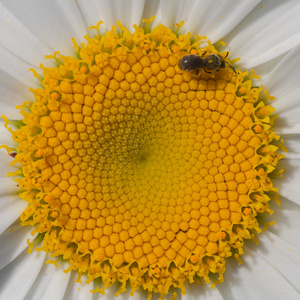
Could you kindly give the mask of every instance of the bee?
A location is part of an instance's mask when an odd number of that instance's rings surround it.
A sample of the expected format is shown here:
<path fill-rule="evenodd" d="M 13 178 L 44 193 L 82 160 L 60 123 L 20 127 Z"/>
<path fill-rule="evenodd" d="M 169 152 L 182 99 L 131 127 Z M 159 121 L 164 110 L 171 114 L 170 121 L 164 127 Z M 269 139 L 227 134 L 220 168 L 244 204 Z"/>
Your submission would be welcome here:
<path fill-rule="evenodd" d="M 205 72 L 211 74 L 213 70 L 218 71 L 222 68 L 226 68 L 226 64 L 236 73 L 237 73 L 233 66 L 226 61 L 225 60 L 229 53 L 228 51 L 227 54 L 224 59 L 220 54 L 210 54 L 204 57 L 205 56 L 193 55 L 189 55 L 183 56 L 180 60 L 178 64 L 179 68 L 184 71 L 190 71 L 188 72 L 196 71 L 196 75 L 198 75 L 200 69 L 204 69 Z"/>

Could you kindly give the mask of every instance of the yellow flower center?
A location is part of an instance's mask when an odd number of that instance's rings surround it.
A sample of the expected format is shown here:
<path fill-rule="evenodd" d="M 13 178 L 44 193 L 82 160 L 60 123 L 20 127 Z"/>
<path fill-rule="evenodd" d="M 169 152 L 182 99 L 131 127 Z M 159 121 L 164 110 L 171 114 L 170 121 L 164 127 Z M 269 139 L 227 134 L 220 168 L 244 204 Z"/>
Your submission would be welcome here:
<path fill-rule="evenodd" d="M 268 204 L 272 192 L 277 192 L 269 178 L 280 158 L 274 141 L 279 138 L 270 130 L 272 108 L 266 104 L 268 97 L 260 98 L 261 89 L 251 87 L 251 76 L 227 67 L 207 72 L 201 68 L 198 75 L 180 70 L 178 64 L 181 57 L 188 54 L 206 55 L 219 54 L 225 59 L 225 53 L 220 53 L 211 45 L 200 50 L 201 38 L 184 35 L 180 35 L 161 25 L 150 32 L 137 27 L 133 35 L 119 23 L 120 31 L 116 34 L 116 28 L 106 34 L 87 39 L 87 44 L 75 45 L 77 58 L 53 55 L 58 67 L 49 68 L 43 67 L 42 88 L 34 89 L 35 102 L 24 104 L 21 112 L 24 118 L 12 136 L 18 144 L 15 162 L 23 166 L 14 174 L 21 189 L 20 196 L 29 203 L 21 218 L 22 225 L 34 226 L 33 233 L 39 233 L 40 248 L 56 257 L 70 260 L 70 270 L 78 270 L 79 276 L 86 273 L 91 281 L 100 277 L 105 284 L 96 289 L 101 292 L 116 281 L 121 283 L 120 292 L 124 291 L 128 281 L 134 291 L 140 287 L 163 295 L 176 288 L 184 289 L 184 282 L 209 282 L 212 273 L 220 282 L 225 269 L 225 258 L 242 254 L 243 239 L 254 238 L 254 231 L 260 232 L 257 214 L 269 211 Z"/>

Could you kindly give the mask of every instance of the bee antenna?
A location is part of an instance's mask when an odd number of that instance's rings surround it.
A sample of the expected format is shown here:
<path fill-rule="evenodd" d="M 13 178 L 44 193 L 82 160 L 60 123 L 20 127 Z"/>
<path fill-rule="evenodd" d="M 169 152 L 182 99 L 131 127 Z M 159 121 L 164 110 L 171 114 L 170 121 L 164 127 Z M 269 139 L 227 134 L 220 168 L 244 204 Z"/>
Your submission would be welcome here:
<path fill-rule="evenodd" d="M 224 60 L 225 62 L 226 63 L 227 63 L 229 67 L 233 70 L 236 75 L 237 73 L 235 69 L 231 64 Z"/>
<path fill-rule="evenodd" d="M 227 50 L 225 57 L 223 58 L 224 60 L 228 57 L 229 53 Z"/>

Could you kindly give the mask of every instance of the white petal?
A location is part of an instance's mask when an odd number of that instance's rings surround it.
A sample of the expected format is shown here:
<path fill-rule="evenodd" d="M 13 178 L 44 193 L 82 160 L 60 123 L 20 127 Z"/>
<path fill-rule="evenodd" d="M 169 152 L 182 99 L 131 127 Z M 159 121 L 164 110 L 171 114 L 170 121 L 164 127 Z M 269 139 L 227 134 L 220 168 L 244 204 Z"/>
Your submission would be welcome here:
<path fill-rule="evenodd" d="M 145 291 L 141 294 L 143 296 L 140 298 L 136 298 L 139 300 L 143 300 L 148 299 L 148 293 L 149 292 Z M 159 294 L 154 294 L 153 292 L 152 300 L 160 300 L 161 298 Z M 164 297 L 164 300 L 172 300 L 172 293 L 170 293 L 168 294 Z M 177 293 L 178 299 L 182 299 L 181 298 L 180 294 L 181 296 L 180 290 L 178 291 L 177 289 Z M 137 293 L 135 291 L 134 298 L 135 297 Z M 131 300 L 131 298 L 127 298 L 129 299 L 125 299 L 127 300 Z M 136 300 L 137 299 L 133 298 L 132 300 Z"/>
<path fill-rule="evenodd" d="M 263 221 L 267 222 L 271 222 L 275 220 L 275 225 L 269 227 L 267 230 L 275 234 L 283 240 L 290 244 L 299 249 L 300 241 L 300 237 L 298 229 L 300 228 L 300 206 L 289 200 L 281 196 L 281 205 L 279 206 L 272 201 L 270 204 L 270 208 L 274 210 L 274 214 L 272 216 L 265 214 L 261 217 Z"/>
<path fill-rule="evenodd" d="M 0 196 L 5 196 L 9 197 L 10 195 L 17 194 L 19 190 L 19 189 L 16 182 L 14 182 L 13 178 L 5 176 L 5 177 L 0 176 L 1 183 Z"/>
<path fill-rule="evenodd" d="M 12 139 L 10 132 L 5 128 L 3 124 L 4 124 L 3 120 L 0 120 L 0 145 L 4 145 L 8 146 L 12 148 L 14 148 L 18 145 Z M 1 148 L 0 151 L 3 152 L 7 153 L 7 150 L 3 148 Z M 1 176 L 1 169 L 0 171 L 0 176 Z M 2 171 L 6 171 L 4 170 L 2 170 Z"/>
<path fill-rule="evenodd" d="M 280 134 L 287 134 L 300 133 L 300 121 L 299 117 L 300 113 L 299 97 L 300 91 L 299 81 L 300 75 L 300 45 L 288 53 L 264 80 L 264 84 L 267 88 L 270 94 L 275 96 L 276 100 L 271 104 L 276 108 L 276 112 L 279 116 L 278 120 L 276 120 L 274 130 Z"/>
<path fill-rule="evenodd" d="M 262 64 L 256 66 L 252 69 L 255 71 L 255 74 L 260 76 L 260 80 L 258 80 L 259 84 L 257 85 L 264 85 L 265 80 L 274 69 L 284 58 L 289 52 L 281 54 L 277 57 Z M 265 86 L 266 89 L 268 89 L 268 86 Z"/>
<path fill-rule="evenodd" d="M 11 167 L 10 163 L 13 161 L 13 158 L 7 154 L 6 149 L 5 152 L 0 152 L 0 176 L 6 176 L 7 172 L 12 172 L 16 171 L 16 168 Z"/>
<path fill-rule="evenodd" d="M 75 282 L 78 276 L 77 272 L 73 271 L 72 270 L 68 286 L 64 297 L 63 300 L 93 300 L 94 294 L 90 291 L 94 290 L 93 283 L 93 282 L 89 284 L 89 285 L 84 282 L 84 277 L 81 278 L 82 282 L 81 283 Z"/>
<path fill-rule="evenodd" d="M 104 295 L 97 293 L 95 295 L 95 300 L 108 300 L 113 299 L 116 292 L 118 291 L 119 287 L 117 284 L 114 284 L 114 285 L 110 287 L 105 289 L 105 293 Z"/>
<path fill-rule="evenodd" d="M 5 6 L 1 5 L 0 14 L 0 45 L 15 55 L 28 63 L 37 67 L 44 59 L 45 54 L 50 54 L 52 51 L 45 45 L 35 36 L 17 19 L 9 11 Z"/>
<path fill-rule="evenodd" d="M 134 292 L 134 297 L 130 296 L 131 288 L 130 286 L 126 286 L 127 290 L 123 293 L 120 293 L 117 299 L 124 300 L 142 300 L 147 298 L 148 292 L 141 289 L 138 290 Z M 115 296 L 114 296 L 119 289 L 120 285 L 118 284 L 114 284 L 113 286 L 105 289 L 105 294 L 103 295 L 99 293 L 94 294 L 94 299 L 92 300 L 106 300 L 115 299 Z M 153 293 L 153 297 L 152 300 L 157 300 L 158 298 Z M 165 297 L 165 300 L 168 300 L 168 297 Z"/>
<path fill-rule="evenodd" d="M 240 57 L 241 61 L 236 64 L 241 65 L 248 69 L 250 69 L 256 66 L 272 59 L 286 52 L 296 46 L 300 41 L 300 21 L 299 17 L 300 11 L 300 2 L 296 0 L 289 1 L 273 0 L 262 1 L 262 5 L 258 5 L 229 35 L 224 38 L 232 57 Z"/>
<path fill-rule="evenodd" d="M 79 42 L 85 42 L 84 37 L 87 33 L 87 30 L 86 25 L 83 19 L 79 9 L 76 3 L 76 1 L 70 0 L 61 1 L 57 0 L 54 0 L 55 6 L 56 10 L 61 11 L 63 14 L 64 19 L 68 22 L 69 27 L 71 28 L 74 35 L 73 37 Z"/>
<path fill-rule="evenodd" d="M 262 234 L 258 236 L 259 244 L 258 246 L 253 243 L 249 243 L 249 248 L 273 266 L 280 274 L 284 276 L 287 281 L 300 293 L 300 249 L 295 247 L 281 239 L 273 233 L 267 231 Z M 294 230 L 298 230 L 295 227 Z M 266 251 L 267 248 L 270 251 Z M 293 230 L 293 228 L 290 229 Z"/>
<path fill-rule="evenodd" d="M 95 26 L 99 21 L 103 19 L 102 14 L 102 13 L 99 7 L 98 0 L 88 0 L 90 1 L 82 0 L 77 0 L 76 2 L 79 8 L 83 18 L 88 27 L 93 26 Z M 101 25 L 100 30 L 101 28 L 106 26 Z"/>
<path fill-rule="evenodd" d="M 157 26 L 158 24 L 162 23 L 161 20 L 161 2 L 163 5 L 164 1 L 160 2 L 160 0 L 146 0 L 145 3 L 142 16 L 142 19 L 149 19 L 153 16 L 155 16 L 155 20 L 153 22 L 150 27 L 152 28 Z M 164 17 L 165 19 L 165 14 Z"/>
<path fill-rule="evenodd" d="M 59 51 L 63 54 L 68 55 L 73 55 L 75 51 L 71 40 L 72 36 L 79 42 L 84 41 L 84 37 L 87 33 L 85 25 L 75 1 L 71 0 L 61 1 L 45 1 L 33 0 L 29 1 L 7 0 L 2 0 L 2 2 L 19 21 L 31 32 L 45 44 L 54 51 Z"/>
<path fill-rule="evenodd" d="M 121 21 L 122 25 L 128 28 L 132 33 L 134 30 L 133 25 L 135 24 L 139 25 L 141 21 L 144 5 L 144 0 L 125 0 L 127 1 L 119 0 L 112 0 L 108 1 L 104 0 L 98 0 L 99 6 L 102 13 L 104 23 L 109 30 L 111 29 L 111 26 L 116 24 L 116 21 Z"/>
<path fill-rule="evenodd" d="M 219 291 L 217 286 L 213 289 L 209 286 L 211 285 L 204 284 L 187 284 L 186 289 L 186 294 L 181 296 L 181 300 L 196 300 L 200 299 L 211 300 L 222 300 L 224 299 Z"/>
<path fill-rule="evenodd" d="M 299 299 L 299 294 L 291 284 L 270 264 L 254 252 L 244 246 L 245 255 L 242 256 L 243 264 L 239 266 L 237 262 L 233 259 L 227 260 L 226 266 L 225 279 L 224 283 L 217 286 L 225 299 L 231 299 L 235 300 L 244 299 L 257 299 L 261 300 L 265 299 L 280 300 L 284 299 L 295 300 Z M 270 252 L 272 249 L 268 249 Z"/>
<path fill-rule="evenodd" d="M 284 161 L 286 161 L 286 159 L 296 159 L 300 160 L 300 135 L 281 135 L 281 136 L 284 140 L 284 146 L 289 150 L 287 151 L 289 152 L 285 153 L 285 157 Z M 292 161 L 291 163 L 293 163 Z"/>
<path fill-rule="evenodd" d="M 16 105 L 20 105 L 25 101 L 29 100 L 33 98 L 32 94 L 29 91 L 29 87 L 14 77 L 9 75 L 9 74 L 2 70 L 0 70 L 0 92 L 1 96 L 0 100 L 1 110 L 1 116 L 3 112 L 7 118 L 14 120 L 19 120 L 23 117 L 15 107 Z M 30 76 L 30 79 L 34 79 L 32 73 L 26 70 L 26 76 Z"/>
<path fill-rule="evenodd" d="M 192 0 L 183 1 L 179 0 L 164 0 L 166 1 L 161 1 L 161 8 L 162 24 L 170 28 L 174 28 L 175 24 L 178 23 L 182 21 L 187 22 L 189 18 L 192 18 L 193 14 L 193 12 L 196 8 L 196 1 Z"/>
<path fill-rule="evenodd" d="M 27 203 L 16 195 L 10 195 L 8 196 L 0 196 L 0 209 L 1 213 L 0 224 L 0 234 L 5 230 L 19 217 L 26 207 Z"/>
<path fill-rule="evenodd" d="M 21 226 L 18 221 L 17 221 L 4 231 L 0 236 L 0 270 L 3 268 L 13 260 L 23 251 L 28 248 L 27 239 L 33 240 L 35 238 L 31 234 L 32 228 L 27 226 Z"/>
<path fill-rule="evenodd" d="M 56 267 L 52 264 L 44 264 L 37 279 L 31 288 L 24 300 L 60 300 L 64 297 L 68 284 L 71 273 L 64 273 L 62 266 Z M 51 258 L 47 255 L 46 261 Z M 62 264 L 60 261 L 60 265 Z"/>
<path fill-rule="evenodd" d="M 190 32 L 199 34 L 201 36 L 207 36 L 208 40 L 214 43 L 221 39 L 240 23 L 259 2 L 260 4 L 260 0 L 250 1 L 252 0 L 244 1 L 237 1 L 233 0 L 225 1 L 220 0 L 216 1 L 211 1 L 199 0 L 194 7 L 188 3 L 182 10 L 185 14 L 185 19 L 187 19 L 187 24 L 183 28 Z M 185 5 L 186 1 L 179 1 Z M 180 17 L 182 18 L 184 14 L 180 13 Z M 173 1 L 171 1 L 170 6 L 172 6 Z"/>
<path fill-rule="evenodd" d="M 279 169 L 283 168 L 287 168 L 287 172 L 283 173 L 284 177 L 282 178 L 279 177 L 274 179 L 273 182 L 274 186 L 279 188 L 279 193 L 283 196 L 299 205 L 300 205 L 299 192 L 300 174 L 299 170 L 300 166 L 300 160 L 288 160 L 290 161 L 285 160 L 283 161 L 279 161 L 278 166 Z"/>
<path fill-rule="evenodd" d="M 279 115 L 274 125 L 274 131 L 280 135 L 284 134 L 288 135 L 289 134 L 300 134 L 300 118 L 299 120 L 300 113 L 299 96 L 300 90 L 300 86 L 299 88 L 291 89 L 286 95 L 281 97 L 277 97 L 277 101 L 276 101 L 271 105 L 276 109 L 275 113 Z M 283 89 L 284 83 L 281 84 Z M 276 93 L 272 93 L 272 95 L 276 95 Z"/>
<path fill-rule="evenodd" d="M 1 46 L 0 47 L 0 70 L 4 71 L 8 74 L 16 79 L 17 79 L 26 86 L 29 87 L 34 86 L 37 82 L 29 71 L 29 69 L 35 67 L 24 61 L 18 57 L 14 55 L 9 51 Z"/>
<path fill-rule="evenodd" d="M 118 298 L 120 298 L 120 300 L 142 300 L 147 298 L 147 292 L 146 292 L 141 289 L 135 291 L 133 298 L 130 294 L 131 290 L 131 288 L 132 287 L 128 286 L 126 291 L 123 293 L 119 294 Z M 155 297 L 153 297 L 153 300 L 155 300 Z M 168 300 L 168 298 L 164 298 L 167 300 Z"/>
<path fill-rule="evenodd" d="M 0 299 L 9 299 L 22 300 L 26 295 L 39 274 L 40 271 L 45 259 L 46 254 L 43 252 L 35 252 L 29 255 L 25 250 L 17 259 L 0 271 L 0 281 L 2 286 L 0 289 Z"/>

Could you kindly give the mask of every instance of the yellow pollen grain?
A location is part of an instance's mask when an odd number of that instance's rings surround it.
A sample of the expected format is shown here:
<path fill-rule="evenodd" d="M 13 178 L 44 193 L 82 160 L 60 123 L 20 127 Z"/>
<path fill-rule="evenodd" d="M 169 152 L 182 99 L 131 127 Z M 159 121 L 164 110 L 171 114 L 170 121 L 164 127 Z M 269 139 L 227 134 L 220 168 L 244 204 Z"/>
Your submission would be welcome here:
<path fill-rule="evenodd" d="M 249 208 L 245 208 L 244 213 L 246 215 L 250 215 L 252 212 L 253 211 Z"/>
<path fill-rule="evenodd" d="M 60 95 L 56 92 L 51 93 L 51 96 L 50 96 L 52 100 L 58 100 L 59 96 Z"/>
<path fill-rule="evenodd" d="M 260 133 L 262 131 L 262 127 L 259 125 L 255 125 L 254 130 L 256 133 Z"/>
<path fill-rule="evenodd" d="M 117 280 L 122 284 L 120 291 L 124 291 L 127 279 L 134 290 L 142 287 L 152 293 L 166 294 L 174 287 L 184 288 L 185 282 L 197 278 L 208 283 L 211 273 L 217 273 L 221 282 L 225 267 L 225 258 L 242 253 L 243 238 L 251 238 L 249 231 L 260 231 L 256 215 L 269 209 L 267 192 L 276 192 L 266 170 L 274 169 L 280 157 L 274 142 L 279 138 L 270 130 L 272 108 L 266 104 L 249 82 L 248 72 L 234 71 L 227 66 L 210 74 L 201 69 L 198 76 L 178 69 L 178 61 L 185 54 L 219 53 L 211 44 L 203 50 L 192 44 L 188 35 L 177 35 L 161 24 L 149 33 L 138 27 L 133 34 L 119 24 L 122 33 L 115 33 L 114 29 L 105 35 L 87 39 L 86 45 L 76 46 L 78 59 L 59 55 L 60 65 L 56 68 L 44 68 L 43 88 L 33 90 L 36 100 L 24 115 L 22 126 L 13 135 L 18 144 L 16 162 L 21 163 L 22 177 L 16 179 L 23 192 L 19 195 L 29 203 L 21 217 L 22 225 L 34 226 L 42 238 L 40 249 L 69 260 L 71 270 L 76 270 L 80 276 L 86 272 L 90 280 L 101 278 L 105 286 L 95 288 L 100 292 Z"/>

